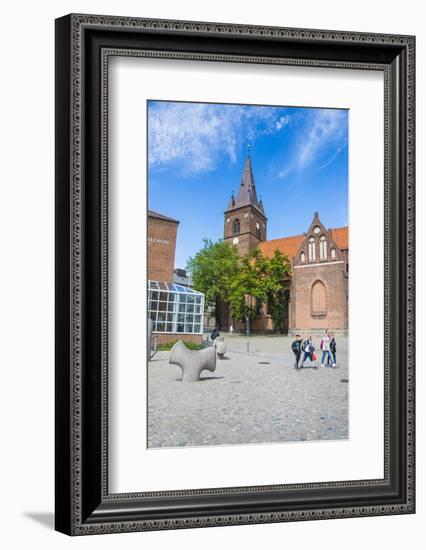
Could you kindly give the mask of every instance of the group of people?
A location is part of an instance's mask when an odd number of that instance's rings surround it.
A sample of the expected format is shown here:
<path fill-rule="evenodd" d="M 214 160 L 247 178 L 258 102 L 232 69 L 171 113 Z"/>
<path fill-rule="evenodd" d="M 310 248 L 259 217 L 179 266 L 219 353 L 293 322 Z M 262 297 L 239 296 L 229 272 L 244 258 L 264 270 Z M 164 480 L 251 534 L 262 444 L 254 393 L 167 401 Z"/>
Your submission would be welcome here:
<path fill-rule="evenodd" d="M 308 336 L 304 341 L 300 335 L 296 335 L 296 338 L 293 342 L 291 347 L 295 357 L 294 369 L 298 370 L 302 368 L 306 360 L 310 361 L 312 367 L 318 369 L 320 365 L 314 365 L 317 358 L 315 354 L 315 347 L 312 340 L 312 336 Z M 326 331 L 320 343 L 320 349 L 322 352 L 321 367 L 327 367 L 336 368 L 336 341 L 333 332 Z M 327 357 L 327 365 L 324 363 Z"/>

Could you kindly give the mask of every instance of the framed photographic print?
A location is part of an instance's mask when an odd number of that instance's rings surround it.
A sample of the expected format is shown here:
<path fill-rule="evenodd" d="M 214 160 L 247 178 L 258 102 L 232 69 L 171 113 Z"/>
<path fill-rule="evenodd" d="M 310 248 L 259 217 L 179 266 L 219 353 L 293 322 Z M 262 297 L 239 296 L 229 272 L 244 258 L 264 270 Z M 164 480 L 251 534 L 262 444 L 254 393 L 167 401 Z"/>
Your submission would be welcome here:
<path fill-rule="evenodd" d="M 72 14 L 56 20 L 56 530 L 73 535 L 415 513 L 414 448 L 414 300 L 415 38 L 405 36 Z"/>

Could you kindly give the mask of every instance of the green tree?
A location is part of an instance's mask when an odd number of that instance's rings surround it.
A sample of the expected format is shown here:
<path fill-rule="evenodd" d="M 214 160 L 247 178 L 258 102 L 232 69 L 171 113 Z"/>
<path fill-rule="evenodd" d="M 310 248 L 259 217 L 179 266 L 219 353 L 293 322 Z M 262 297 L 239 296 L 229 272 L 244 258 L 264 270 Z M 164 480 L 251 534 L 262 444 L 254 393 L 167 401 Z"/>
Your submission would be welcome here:
<path fill-rule="evenodd" d="M 237 247 L 231 246 L 226 242 L 220 240 L 214 243 L 208 239 L 204 239 L 204 246 L 194 257 L 189 259 L 186 267 L 192 277 L 193 284 L 195 289 L 204 293 L 206 298 L 206 305 L 213 305 L 216 319 L 220 320 L 220 307 L 223 302 L 229 303 L 232 318 L 244 322 L 248 319 L 253 320 L 256 315 L 256 302 L 268 303 L 274 330 L 278 331 L 282 330 L 285 310 L 288 306 L 285 296 L 285 284 L 291 271 L 289 259 L 277 250 L 271 258 L 265 257 L 258 248 L 239 258 Z"/>
<path fill-rule="evenodd" d="M 193 284 L 195 289 L 205 294 L 206 300 L 206 304 L 214 305 L 216 318 L 219 318 L 220 301 L 229 301 L 230 283 L 232 279 L 238 271 L 239 267 L 238 265 L 239 259 L 237 248 L 224 241 L 220 240 L 214 243 L 208 239 L 204 239 L 204 246 L 194 257 L 189 259 L 186 267 L 192 277 Z"/>
<path fill-rule="evenodd" d="M 280 331 L 284 328 L 283 324 L 285 311 L 288 309 L 288 303 L 285 292 L 285 283 L 288 279 L 291 273 L 291 265 L 287 256 L 283 255 L 280 251 L 276 250 L 272 258 L 268 259 L 268 270 L 267 291 L 269 308 L 269 312 L 271 316 L 274 331 Z"/>
<path fill-rule="evenodd" d="M 272 258 L 264 257 L 258 248 L 241 257 L 238 270 L 232 278 L 230 285 L 229 301 L 231 308 L 231 314 L 233 318 L 241 321 L 252 320 L 256 315 L 256 301 L 268 302 L 274 330 L 279 331 L 283 329 L 284 312 L 287 306 L 285 295 L 285 284 L 291 271 L 291 266 L 288 258 L 276 250 Z"/>
<path fill-rule="evenodd" d="M 264 302 L 267 298 L 266 288 L 264 283 L 267 273 L 266 274 L 267 263 L 260 250 L 256 249 L 240 258 L 239 268 L 232 278 L 230 284 L 230 288 L 229 301 L 231 310 L 231 314 L 234 319 L 246 322 L 247 318 L 251 320 L 255 318 L 256 312 L 256 299 Z"/>

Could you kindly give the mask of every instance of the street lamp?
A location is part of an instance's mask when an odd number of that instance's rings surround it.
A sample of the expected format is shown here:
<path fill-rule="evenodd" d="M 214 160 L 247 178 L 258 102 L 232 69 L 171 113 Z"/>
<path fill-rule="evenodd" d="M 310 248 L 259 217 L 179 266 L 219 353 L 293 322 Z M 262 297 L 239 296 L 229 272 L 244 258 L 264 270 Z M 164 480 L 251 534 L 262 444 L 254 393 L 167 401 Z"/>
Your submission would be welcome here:
<path fill-rule="evenodd" d="M 247 344 L 247 352 L 249 352 L 249 345 L 250 327 L 250 319 L 247 315 L 246 320 L 246 326 Z"/>

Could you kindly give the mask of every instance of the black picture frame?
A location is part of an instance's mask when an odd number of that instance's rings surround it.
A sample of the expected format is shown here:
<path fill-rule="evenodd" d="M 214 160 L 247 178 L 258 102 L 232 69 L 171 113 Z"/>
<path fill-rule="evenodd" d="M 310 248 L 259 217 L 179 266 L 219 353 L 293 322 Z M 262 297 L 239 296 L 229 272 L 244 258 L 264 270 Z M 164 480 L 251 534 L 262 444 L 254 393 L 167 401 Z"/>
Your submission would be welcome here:
<path fill-rule="evenodd" d="M 301 29 L 71 14 L 56 20 L 56 430 L 56 515 L 56 530 L 71 535 L 77 535 L 257 523 L 415 513 L 414 393 L 414 313 L 415 95 L 415 36 Z M 112 55 L 135 55 L 135 51 L 148 57 L 255 63 L 274 63 L 350 69 L 372 69 L 384 72 L 385 160 L 385 290 L 385 296 L 384 479 L 371 480 L 199 490 L 120 494 L 108 494 L 107 451 L 108 356 L 107 351 L 107 163 L 105 146 L 108 106 L 106 90 L 108 57 Z"/>

